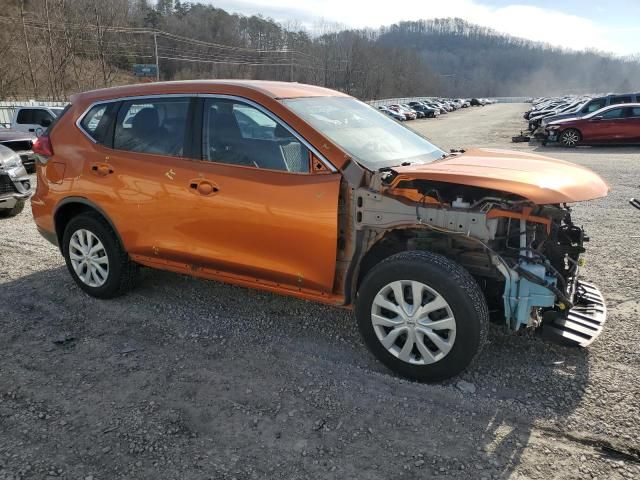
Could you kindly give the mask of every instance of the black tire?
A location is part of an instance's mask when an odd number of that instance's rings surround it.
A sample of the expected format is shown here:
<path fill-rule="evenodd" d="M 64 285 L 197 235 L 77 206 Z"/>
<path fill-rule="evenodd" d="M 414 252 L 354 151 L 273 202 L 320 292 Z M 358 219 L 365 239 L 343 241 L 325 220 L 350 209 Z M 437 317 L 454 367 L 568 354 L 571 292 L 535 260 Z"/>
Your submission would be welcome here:
<path fill-rule="evenodd" d="M 23 200 L 19 200 L 13 207 L 9 209 L 0 209 L 0 216 L 5 217 L 12 217 L 16 216 L 22 212 L 24 208 L 26 202 Z"/>
<path fill-rule="evenodd" d="M 570 129 L 564 130 L 560 135 L 559 139 L 562 146 L 566 148 L 573 148 L 577 146 L 581 142 L 582 138 L 580 131 L 576 129 Z"/>
<path fill-rule="evenodd" d="M 116 297 L 125 294 L 133 288 L 136 282 L 139 266 L 130 260 L 128 253 L 122 247 L 119 240 L 111 227 L 102 216 L 96 213 L 83 213 L 71 219 L 65 229 L 63 237 L 63 254 L 68 269 L 75 282 L 84 291 L 95 298 L 107 299 Z M 72 265 L 69 253 L 71 236 L 79 229 L 84 229 L 89 231 L 98 238 L 103 245 L 109 262 L 109 270 L 107 278 L 104 284 L 97 287 L 93 287 L 83 282 L 76 273 Z"/>
<path fill-rule="evenodd" d="M 384 260 L 370 270 L 361 283 L 356 302 L 356 316 L 360 332 L 366 345 L 379 360 L 394 372 L 411 379 L 428 382 L 437 382 L 456 376 L 467 368 L 477 356 L 486 342 L 489 318 L 487 303 L 481 289 L 471 275 L 461 266 L 441 255 L 426 251 L 409 251 L 396 254 Z M 411 364 L 400 359 L 388 351 L 379 340 L 372 324 L 371 313 L 373 300 L 383 287 L 397 280 L 415 280 L 437 291 L 448 304 L 455 318 L 456 330 L 454 342 L 449 352 L 442 358 L 434 363 L 423 365 Z"/>

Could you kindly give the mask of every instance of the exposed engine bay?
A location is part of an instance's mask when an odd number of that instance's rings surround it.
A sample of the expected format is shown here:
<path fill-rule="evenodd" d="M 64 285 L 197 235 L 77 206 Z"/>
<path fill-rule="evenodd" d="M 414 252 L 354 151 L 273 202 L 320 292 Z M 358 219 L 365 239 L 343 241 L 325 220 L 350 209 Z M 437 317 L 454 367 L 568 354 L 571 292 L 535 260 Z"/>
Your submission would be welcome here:
<path fill-rule="evenodd" d="M 501 318 L 512 331 L 525 327 L 541 328 L 550 338 L 561 342 L 586 346 L 600 334 L 606 315 L 604 301 L 596 288 L 579 280 L 578 273 L 585 244 L 589 239 L 581 228 L 573 223 L 570 206 L 566 204 L 537 205 L 520 196 L 468 186 L 423 180 L 403 181 L 392 185 L 393 169 L 376 173 L 372 183 L 373 189 L 356 189 L 355 228 L 371 233 L 367 237 L 377 242 L 373 248 L 388 252 L 397 249 L 423 249 L 442 254 L 464 266 L 476 279 L 481 286 L 494 317 Z"/>

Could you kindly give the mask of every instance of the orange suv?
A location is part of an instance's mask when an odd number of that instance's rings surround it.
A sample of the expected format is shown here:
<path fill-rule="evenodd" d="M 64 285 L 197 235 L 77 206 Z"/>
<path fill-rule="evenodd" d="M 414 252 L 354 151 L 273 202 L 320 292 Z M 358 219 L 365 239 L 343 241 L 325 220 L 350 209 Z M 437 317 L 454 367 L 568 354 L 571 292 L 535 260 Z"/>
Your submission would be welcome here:
<path fill-rule="evenodd" d="M 384 364 L 406 377 L 434 382 L 456 375 L 470 364 L 486 340 L 490 309 L 507 329 L 535 328 L 554 340 L 585 347 L 601 333 L 606 315 L 604 299 L 596 287 L 579 279 L 580 256 L 589 237 L 571 220 L 570 203 L 607 195 L 608 185 L 591 170 L 538 155 L 489 149 L 448 153 L 371 107 L 347 95 L 323 88 L 293 83 L 262 81 L 192 81 L 136 85 L 93 91 L 74 96 L 69 107 L 33 146 L 38 157 L 37 190 L 31 202 L 35 221 L 43 236 L 58 246 L 77 285 L 91 296 L 111 299 L 133 287 L 139 266 L 168 270 L 345 307 L 353 307 L 365 343 Z"/>

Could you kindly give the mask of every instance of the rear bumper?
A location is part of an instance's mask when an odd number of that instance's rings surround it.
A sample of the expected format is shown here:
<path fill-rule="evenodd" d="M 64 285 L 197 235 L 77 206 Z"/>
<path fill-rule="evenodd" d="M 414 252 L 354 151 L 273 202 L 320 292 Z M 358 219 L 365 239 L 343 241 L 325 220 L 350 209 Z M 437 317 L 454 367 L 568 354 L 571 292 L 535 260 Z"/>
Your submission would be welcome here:
<path fill-rule="evenodd" d="M 587 347 L 602 333 L 606 320 L 607 312 L 605 300 L 598 288 L 593 284 L 578 280 L 575 287 L 574 306 L 567 312 L 566 316 L 554 315 L 544 319 L 542 330 L 544 336 L 552 340 L 571 345 L 583 347 Z"/>

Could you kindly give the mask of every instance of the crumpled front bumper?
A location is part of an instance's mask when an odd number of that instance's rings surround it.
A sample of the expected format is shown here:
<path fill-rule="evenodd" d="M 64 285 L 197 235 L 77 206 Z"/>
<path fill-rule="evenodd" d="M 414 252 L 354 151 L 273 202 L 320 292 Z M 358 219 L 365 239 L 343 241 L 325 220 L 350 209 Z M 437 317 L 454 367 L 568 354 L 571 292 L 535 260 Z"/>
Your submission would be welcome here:
<path fill-rule="evenodd" d="M 602 333 L 607 314 L 606 304 L 603 296 L 596 286 L 578 279 L 575 284 L 574 305 L 565 315 L 546 315 L 543 319 L 542 333 L 544 337 L 557 342 L 582 347 L 587 347 Z"/>

